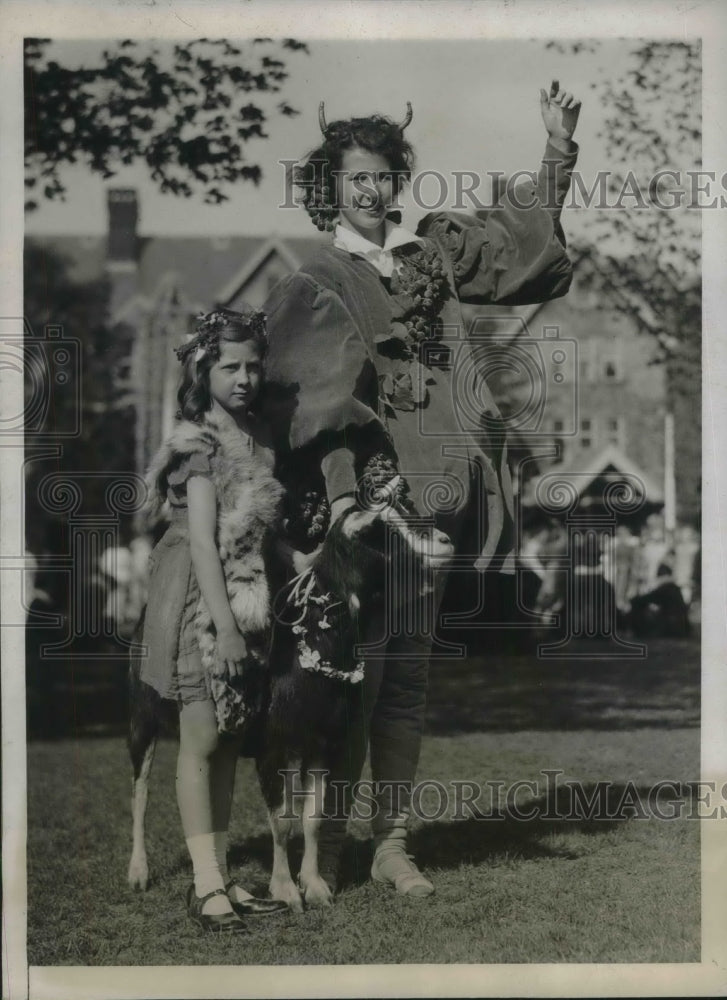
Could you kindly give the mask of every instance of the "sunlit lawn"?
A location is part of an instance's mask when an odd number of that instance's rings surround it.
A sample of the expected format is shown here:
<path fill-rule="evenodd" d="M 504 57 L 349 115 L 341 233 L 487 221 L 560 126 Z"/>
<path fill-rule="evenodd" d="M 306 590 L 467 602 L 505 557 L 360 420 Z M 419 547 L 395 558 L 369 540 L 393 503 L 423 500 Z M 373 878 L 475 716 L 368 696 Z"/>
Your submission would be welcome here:
<path fill-rule="evenodd" d="M 696 820 L 629 820 L 487 819 L 441 820 L 420 825 L 411 838 L 418 860 L 436 884 L 437 893 L 427 901 L 409 902 L 366 880 L 371 855 L 367 824 L 355 823 L 346 853 L 346 884 L 334 908 L 250 922 L 251 936 L 228 942 L 202 935 L 185 915 L 183 897 L 191 877 L 174 800 L 175 741 L 162 740 L 152 776 L 148 836 L 153 883 L 148 893 L 132 893 L 124 881 L 130 841 L 129 772 L 123 738 L 116 736 L 29 744 L 29 963 L 86 965 L 446 962 L 493 963 L 538 962 L 691 962 L 699 960 L 699 829 Z M 647 662 L 576 661 L 546 664 L 527 657 L 485 658 L 433 667 L 429 732 L 425 741 L 418 777 L 441 782 L 538 780 L 538 794 L 545 793 L 542 769 L 559 769 L 567 780 L 614 782 L 616 798 L 629 781 L 644 794 L 658 780 L 695 781 L 699 772 L 698 647 L 685 642 L 655 645 Z M 250 760 L 240 764 L 231 837 L 233 863 L 246 886 L 264 892 L 272 851 L 265 816 Z"/>

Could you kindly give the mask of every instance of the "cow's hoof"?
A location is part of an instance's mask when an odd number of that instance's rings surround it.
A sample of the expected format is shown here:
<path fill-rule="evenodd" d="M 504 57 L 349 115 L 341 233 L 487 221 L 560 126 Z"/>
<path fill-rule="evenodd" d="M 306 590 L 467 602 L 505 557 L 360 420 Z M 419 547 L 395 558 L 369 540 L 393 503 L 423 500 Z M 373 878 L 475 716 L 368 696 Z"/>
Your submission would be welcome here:
<path fill-rule="evenodd" d="M 127 876 L 129 885 L 132 889 L 140 891 L 146 891 L 149 886 L 148 866 L 146 861 L 138 861 L 132 857 L 129 866 Z"/>
<path fill-rule="evenodd" d="M 286 881 L 278 880 L 271 880 L 269 887 L 269 893 L 271 898 L 285 902 L 290 909 L 295 912 L 303 913 L 303 902 L 300 893 L 291 879 Z"/>
<path fill-rule="evenodd" d="M 305 880 L 301 879 L 300 884 L 303 897 L 306 907 L 311 908 L 319 908 L 333 905 L 333 894 L 327 882 L 319 875 Z"/>

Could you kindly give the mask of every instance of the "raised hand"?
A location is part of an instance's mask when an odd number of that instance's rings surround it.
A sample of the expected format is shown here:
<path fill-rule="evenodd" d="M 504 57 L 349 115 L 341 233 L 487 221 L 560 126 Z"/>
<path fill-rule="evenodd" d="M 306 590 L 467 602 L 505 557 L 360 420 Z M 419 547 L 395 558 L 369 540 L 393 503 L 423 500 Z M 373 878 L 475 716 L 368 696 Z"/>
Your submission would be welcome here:
<path fill-rule="evenodd" d="M 581 101 L 574 97 L 572 93 L 562 90 L 558 80 L 552 80 L 549 94 L 541 87 L 540 94 L 541 113 L 548 135 L 553 139 L 570 140 L 576 128 L 581 106 Z"/>

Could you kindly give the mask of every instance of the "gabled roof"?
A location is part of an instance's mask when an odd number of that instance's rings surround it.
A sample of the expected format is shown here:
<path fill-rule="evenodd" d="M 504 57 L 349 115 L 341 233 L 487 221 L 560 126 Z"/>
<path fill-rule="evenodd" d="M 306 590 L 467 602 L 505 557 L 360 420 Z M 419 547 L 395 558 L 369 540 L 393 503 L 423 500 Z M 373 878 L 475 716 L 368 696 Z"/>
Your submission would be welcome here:
<path fill-rule="evenodd" d="M 578 496 L 582 496 L 597 478 L 604 476 L 617 480 L 620 475 L 634 477 L 643 483 L 646 499 L 651 502 L 660 503 L 664 500 L 663 489 L 619 448 L 615 444 L 610 444 L 596 454 L 581 452 L 575 455 L 567 462 L 557 466 L 551 466 L 540 475 L 530 480 L 524 502 L 530 504 L 534 503 L 534 497 L 538 482 L 546 475 L 555 476 L 560 480 L 570 484 Z"/>
<path fill-rule="evenodd" d="M 139 291 L 151 297 L 167 272 L 174 271 L 190 298 L 200 300 L 212 306 L 217 287 L 240 267 L 240 261 L 248 259 L 260 245 L 261 238 L 240 236 L 227 239 L 217 239 L 206 237 L 150 237 L 142 239 L 139 257 Z"/>
<path fill-rule="evenodd" d="M 274 249 L 295 269 L 313 253 L 320 240 L 315 237 L 290 239 L 278 236 L 242 236 L 238 237 L 161 237 L 145 238 L 142 242 L 139 264 L 140 291 L 151 295 L 166 272 L 173 270 L 178 276 L 189 298 L 203 302 L 207 308 L 218 302 L 227 301 L 222 294 L 242 277 L 251 276 L 250 263 L 257 260 L 259 265 Z"/>
<path fill-rule="evenodd" d="M 272 256 L 277 255 L 291 272 L 297 270 L 306 259 L 311 256 L 323 238 L 319 236 L 287 238 L 274 235 L 269 237 L 261 236 L 215 237 L 142 237 L 139 242 L 138 289 L 111 318 L 112 323 L 127 321 L 132 323 L 146 312 L 163 286 L 173 279 L 197 309 L 206 309 L 217 303 L 230 301 L 234 296 Z M 28 239 L 60 255 L 67 261 L 70 275 L 75 281 L 88 281 L 104 277 L 107 260 L 107 237 L 69 235 L 65 236 L 33 236 Z"/>
<path fill-rule="evenodd" d="M 276 255 L 280 257 L 287 269 L 291 272 L 297 271 L 305 259 L 299 255 L 292 243 L 277 236 L 272 236 L 267 240 L 239 266 L 236 272 L 224 284 L 219 286 L 214 301 L 222 303 L 226 303 L 232 300 L 267 262 L 272 257 Z M 306 241 L 304 250 L 309 252 L 314 248 L 315 243 Z"/>
<path fill-rule="evenodd" d="M 237 281 L 241 283 L 254 272 L 254 261 L 259 266 L 271 252 L 277 252 L 294 271 L 310 256 L 324 237 L 313 234 L 309 237 L 286 238 L 281 236 L 197 237 L 142 237 L 139 242 L 138 280 L 140 294 L 148 298 L 153 297 L 158 286 L 168 272 L 175 272 L 190 298 L 210 306 L 221 298 L 219 294 Z M 37 235 L 27 238 L 67 259 L 72 278 L 79 281 L 92 280 L 104 276 L 106 264 L 107 237 L 103 236 L 46 236 Z"/>

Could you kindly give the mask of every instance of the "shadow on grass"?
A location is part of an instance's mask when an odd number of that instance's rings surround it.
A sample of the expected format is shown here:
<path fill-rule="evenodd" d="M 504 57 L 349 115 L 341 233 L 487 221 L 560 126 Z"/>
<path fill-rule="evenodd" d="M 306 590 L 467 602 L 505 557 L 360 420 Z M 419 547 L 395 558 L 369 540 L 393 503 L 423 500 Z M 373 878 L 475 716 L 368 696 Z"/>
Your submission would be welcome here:
<path fill-rule="evenodd" d="M 620 730 L 648 727 L 675 728 L 698 727 L 700 718 L 700 646 L 695 639 L 650 640 L 645 659 L 597 659 L 602 647 L 597 640 L 583 644 L 583 655 L 577 659 L 541 659 L 535 651 L 519 653 L 485 649 L 488 636 L 483 631 L 476 654 L 460 660 L 433 659 L 430 670 L 427 727 L 433 735 L 451 735 L 459 732 L 587 729 Z M 127 714 L 126 663 L 120 662 L 45 663 L 29 660 L 27 677 L 28 734 L 31 739 L 125 736 Z"/>
<path fill-rule="evenodd" d="M 650 640 L 645 659 L 598 659 L 604 645 L 597 640 L 584 643 L 579 659 L 542 659 L 535 652 L 512 654 L 484 651 L 465 660 L 433 660 L 430 670 L 427 725 L 431 734 L 449 735 L 459 732 L 493 731 L 597 729 L 614 730 L 647 727 L 678 728 L 699 726 L 700 715 L 700 646 L 694 639 Z M 480 644 L 485 646 L 486 632 Z"/>
<path fill-rule="evenodd" d="M 626 783 L 581 783 L 575 796 L 570 786 L 562 786 L 551 793 L 518 803 L 516 808 L 492 810 L 485 813 L 468 806 L 466 818 L 422 823 L 410 833 L 408 845 L 422 868 L 449 870 L 465 865 L 482 865 L 498 860 L 577 860 L 582 854 L 557 839 L 561 835 L 577 833 L 592 836 L 603 835 L 637 818 L 661 817 L 664 821 L 681 816 L 696 816 L 697 808 L 693 787 L 661 790 L 654 811 L 653 788 Z M 269 834 L 259 834 L 230 846 L 229 859 L 235 868 L 251 864 L 264 874 L 257 883 L 245 886 L 252 892 L 265 895 L 271 867 L 272 849 Z M 369 880 L 373 853 L 373 841 L 347 835 L 342 852 L 340 888 L 362 885 Z M 299 869 L 303 851 L 302 835 L 293 835 L 288 848 L 293 877 Z M 189 863 L 180 853 L 179 870 Z"/>

